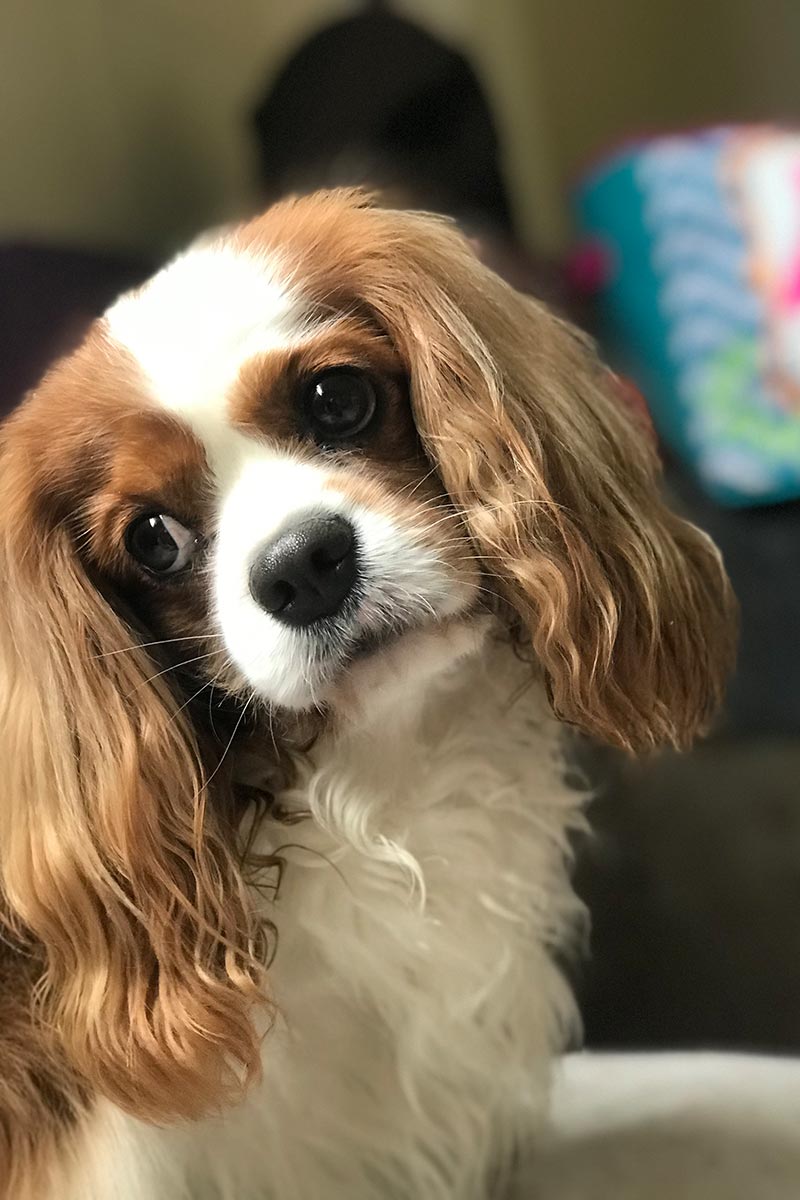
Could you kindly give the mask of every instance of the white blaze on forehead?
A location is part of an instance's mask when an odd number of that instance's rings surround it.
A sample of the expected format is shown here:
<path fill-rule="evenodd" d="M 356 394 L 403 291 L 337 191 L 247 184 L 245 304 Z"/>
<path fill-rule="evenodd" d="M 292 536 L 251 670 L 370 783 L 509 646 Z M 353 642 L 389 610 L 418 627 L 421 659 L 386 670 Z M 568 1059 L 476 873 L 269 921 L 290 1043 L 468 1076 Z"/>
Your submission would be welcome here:
<path fill-rule="evenodd" d="M 156 401 L 193 423 L 198 418 L 206 433 L 208 417 L 224 418 L 226 396 L 242 365 L 255 355 L 283 349 L 295 343 L 304 333 L 303 305 L 288 289 L 278 261 L 219 245 L 206 245 L 194 247 L 176 259 L 139 290 L 121 297 L 106 313 L 109 334 L 136 358 L 152 386 Z"/>
<path fill-rule="evenodd" d="M 153 400 L 186 421 L 205 447 L 209 464 L 223 493 L 233 485 L 245 461 L 264 447 L 257 440 L 238 431 L 230 422 L 227 399 L 243 365 L 255 356 L 283 350 L 299 343 L 314 330 L 305 304 L 290 290 L 278 259 L 236 250 L 223 244 L 197 245 L 173 261 L 139 290 L 121 297 L 106 313 L 108 334 L 134 356 L 148 381 Z"/>

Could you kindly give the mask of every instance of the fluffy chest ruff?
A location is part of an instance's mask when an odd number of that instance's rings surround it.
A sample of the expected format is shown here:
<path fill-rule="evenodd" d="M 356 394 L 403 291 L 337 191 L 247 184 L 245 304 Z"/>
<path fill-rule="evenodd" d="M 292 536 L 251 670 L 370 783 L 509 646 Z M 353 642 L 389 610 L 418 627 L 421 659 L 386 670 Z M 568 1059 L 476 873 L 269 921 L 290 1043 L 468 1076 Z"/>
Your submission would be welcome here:
<path fill-rule="evenodd" d="M 571 997 L 549 953 L 561 941 L 578 912 L 565 872 L 567 833 L 579 819 L 580 796 L 563 783 L 557 728 L 536 688 L 519 694 L 520 669 L 506 648 L 493 648 L 429 687 L 425 700 L 315 749 L 285 805 L 311 814 L 297 825 L 266 823 L 259 849 L 280 854 L 286 863 L 277 901 L 266 901 L 280 937 L 270 980 L 280 1016 L 264 1042 L 264 1081 L 242 1107 L 185 1131 L 156 1131 L 104 1106 L 93 1119 L 74 1197 L 135 1200 L 316 1200 L 323 1196 L 358 1198 L 479 1198 L 510 1168 L 515 1152 L 535 1131 L 546 1094 L 548 1064 L 575 1020 Z"/>

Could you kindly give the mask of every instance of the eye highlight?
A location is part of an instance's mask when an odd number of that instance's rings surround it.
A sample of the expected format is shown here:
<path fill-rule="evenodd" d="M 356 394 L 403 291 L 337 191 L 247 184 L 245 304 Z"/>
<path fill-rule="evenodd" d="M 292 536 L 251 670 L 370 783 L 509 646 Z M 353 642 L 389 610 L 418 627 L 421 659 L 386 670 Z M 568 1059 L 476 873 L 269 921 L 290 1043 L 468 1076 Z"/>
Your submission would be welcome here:
<path fill-rule="evenodd" d="M 353 439 L 367 430 L 377 414 L 378 402 L 376 389 L 369 377 L 352 367 L 331 368 L 320 373 L 306 385 L 302 400 L 304 423 L 309 433 L 320 446 L 334 446 Z"/>
<path fill-rule="evenodd" d="M 143 514 L 132 521 L 125 531 L 125 545 L 130 555 L 151 573 L 157 575 L 174 575 L 189 565 L 199 545 L 200 540 L 198 535 L 167 514 Z"/>

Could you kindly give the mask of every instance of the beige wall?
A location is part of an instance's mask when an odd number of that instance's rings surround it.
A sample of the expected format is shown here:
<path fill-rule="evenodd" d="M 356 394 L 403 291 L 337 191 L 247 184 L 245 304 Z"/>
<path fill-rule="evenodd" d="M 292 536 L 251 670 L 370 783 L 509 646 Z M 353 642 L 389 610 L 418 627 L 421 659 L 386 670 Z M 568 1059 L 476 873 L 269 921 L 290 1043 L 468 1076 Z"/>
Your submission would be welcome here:
<path fill-rule="evenodd" d="M 550 199 L 555 208 L 548 232 L 558 238 L 564 235 L 562 196 L 588 159 L 626 135 L 720 121 L 747 121 L 780 118 L 800 119 L 800 0 L 534 0 L 526 7 L 540 55 L 542 99 L 548 133 L 548 174 L 554 187 Z"/>
<path fill-rule="evenodd" d="M 252 150 L 247 138 L 247 119 L 253 105 L 286 55 L 319 23 L 359 8 L 353 0 L 4 0 L 0 6 L 0 237 L 22 236 L 159 251 L 198 228 L 247 210 L 254 202 Z M 550 249 L 564 243 L 567 227 L 563 190 L 589 153 L 629 131 L 713 119 L 800 115 L 797 55 L 800 44 L 800 0 L 398 0 L 396 5 L 470 51 L 497 113 L 517 213 L 528 240 Z"/>
<path fill-rule="evenodd" d="M 355 7 L 342 0 L 97 0 L 2 0 L 0 11 L 0 236 L 32 234 L 55 239 L 133 247 L 160 247 L 202 225 L 227 218 L 252 202 L 253 165 L 245 122 L 271 71 L 318 20 Z"/>

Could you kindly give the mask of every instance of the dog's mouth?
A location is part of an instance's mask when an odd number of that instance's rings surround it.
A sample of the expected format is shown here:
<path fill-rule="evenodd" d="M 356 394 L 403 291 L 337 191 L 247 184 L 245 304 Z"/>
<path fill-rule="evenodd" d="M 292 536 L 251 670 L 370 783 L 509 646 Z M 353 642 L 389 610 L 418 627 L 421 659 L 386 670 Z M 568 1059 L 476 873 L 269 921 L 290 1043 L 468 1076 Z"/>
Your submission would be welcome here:
<path fill-rule="evenodd" d="M 440 619 L 439 604 L 432 598 L 420 593 L 414 596 L 404 595 L 399 599 L 389 584 L 382 583 L 355 590 L 340 612 L 309 627 L 306 632 L 306 643 L 310 661 L 321 676 L 331 679 L 343 676 L 355 665 L 377 657 L 419 631 L 437 625 Z"/>
<path fill-rule="evenodd" d="M 363 692 L 362 701 L 369 694 L 390 689 L 401 681 L 436 674 L 436 664 L 449 660 L 453 629 L 474 628 L 478 615 L 475 597 L 454 589 L 443 595 L 420 592 L 410 595 L 404 590 L 401 604 L 386 585 L 363 592 L 349 609 L 309 633 L 308 643 L 309 658 L 304 676 L 315 705 L 335 703 L 344 695 L 351 698 L 359 691 Z"/>
<path fill-rule="evenodd" d="M 398 643 L 405 637 L 424 627 L 421 623 L 403 623 L 388 630 L 374 631 L 367 630 L 358 634 L 348 647 L 342 659 L 341 668 L 345 672 L 350 666 L 379 654 Z"/>
<path fill-rule="evenodd" d="M 318 681 L 317 686 L 327 690 L 331 685 L 335 686 L 362 664 L 375 662 L 424 628 L 433 628 L 437 623 L 436 617 L 429 617 L 427 621 L 417 620 L 396 621 L 390 624 L 382 624 L 380 628 L 371 628 L 354 620 L 351 626 L 343 628 L 341 624 L 332 628 L 322 628 L 309 635 L 310 669 L 305 672 L 307 678 L 312 685 L 316 674 Z"/>

